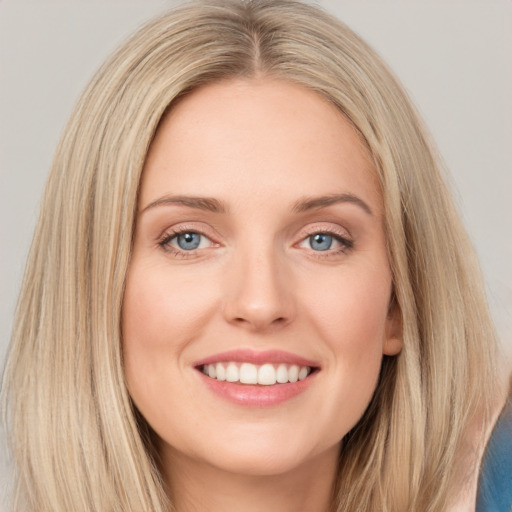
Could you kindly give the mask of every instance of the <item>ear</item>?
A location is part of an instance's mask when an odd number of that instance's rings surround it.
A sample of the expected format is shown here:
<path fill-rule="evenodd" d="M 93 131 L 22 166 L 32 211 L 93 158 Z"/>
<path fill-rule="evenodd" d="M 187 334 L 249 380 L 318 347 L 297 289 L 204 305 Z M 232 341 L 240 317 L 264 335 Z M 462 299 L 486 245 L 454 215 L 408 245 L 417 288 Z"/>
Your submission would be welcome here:
<path fill-rule="evenodd" d="M 401 352 L 403 344 L 403 338 L 402 317 L 400 309 L 393 293 L 390 304 L 386 321 L 386 331 L 383 346 L 383 355 L 394 356 Z"/>

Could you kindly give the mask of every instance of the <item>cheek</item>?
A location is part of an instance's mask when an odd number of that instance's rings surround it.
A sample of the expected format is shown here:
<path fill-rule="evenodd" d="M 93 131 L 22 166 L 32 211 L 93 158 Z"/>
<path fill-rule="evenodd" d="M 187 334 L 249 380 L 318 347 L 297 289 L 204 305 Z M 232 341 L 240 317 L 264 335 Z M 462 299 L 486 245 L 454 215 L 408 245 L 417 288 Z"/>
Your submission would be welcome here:
<path fill-rule="evenodd" d="M 136 260 L 129 269 L 123 302 L 122 323 L 123 355 L 126 379 L 131 396 L 143 414 L 152 417 L 152 408 L 158 408 L 154 397 L 161 395 L 166 390 L 177 388 L 176 381 L 185 366 L 183 354 L 186 347 L 200 336 L 210 314 L 215 310 L 213 293 L 203 285 L 201 279 L 180 278 L 160 266 L 140 265 Z"/>
<path fill-rule="evenodd" d="M 180 424 L 176 425 L 176 412 L 185 404 L 193 403 L 194 399 L 190 387 L 184 384 L 187 374 L 186 348 L 200 337 L 214 306 L 215 298 L 211 287 L 205 287 L 203 279 L 193 279 L 184 272 L 179 274 L 160 264 L 146 264 L 133 258 L 127 277 L 122 314 L 122 335 L 124 371 L 129 393 L 135 405 L 159 436 L 176 441 L 179 437 Z M 190 423 L 183 420 L 189 428 Z"/>
<path fill-rule="evenodd" d="M 304 294 L 307 298 L 304 309 L 309 315 L 312 322 L 335 352 L 347 352 L 356 355 L 363 356 L 368 350 L 382 353 L 382 345 L 386 337 L 386 329 L 391 288 L 391 279 L 385 271 L 371 273 L 367 271 L 350 271 L 334 273 L 325 277 L 322 283 L 317 279 L 313 282 L 306 283 L 306 290 Z"/>
<path fill-rule="evenodd" d="M 123 335 L 125 350 L 129 350 L 135 346 L 140 346 L 147 350 L 169 350 L 173 345 L 176 350 L 197 336 L 206 316 L 212 311 L 215 300 L 212 289 L 205 286 L 203 280 L 197 278 L 184 278 L 158 268 L 147 268 L 134 266 L 134 270 L 129 271 L 123 305 Z"/>
<path fill-rule="evenodd" d="M 314 287 L 310 282 L 308 288 L 308 300 L 304 304 L 304 312 L 309 318 L 309 323 L 321 337 L 328 352 L 326 372 L 334 377 L 328 381 L 327 396 L 331 396 L 334 418 L 333 425 L 338 424 L 337 432 L 345 433 L 353 427 L 363 414 L 373 395 L 379 376 L 383 352 L 383 344 L 386 338 L 387 315 L 391 288 L 391 280 L 384 271 L 374 275 L 370 273 L 359 273 L 355 272 L 342 274 L 339 272 L 324 281 L 325 286 L 317 279 Z M 345 411 L 338 415 L 336 411 Z"/>

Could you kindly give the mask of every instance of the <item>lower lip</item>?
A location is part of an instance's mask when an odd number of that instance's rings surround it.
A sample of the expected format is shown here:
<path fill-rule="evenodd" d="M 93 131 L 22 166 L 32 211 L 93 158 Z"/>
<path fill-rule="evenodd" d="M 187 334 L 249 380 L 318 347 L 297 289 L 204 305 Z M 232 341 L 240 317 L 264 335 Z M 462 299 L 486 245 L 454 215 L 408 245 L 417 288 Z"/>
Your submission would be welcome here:
<path fill-rule="evenodd" d="M 281 404 L 289 400 L 306 391 L 314 379 L 317 372 L 315 372 L 303 380 L 294 383 L 278 384 L 268 386 L 260 385 L 250 385 L 217 380 L 200 373 L 200 376 L 207 387 L 215 394 L 237 405 L 259 407 L 267 407 Z"/>

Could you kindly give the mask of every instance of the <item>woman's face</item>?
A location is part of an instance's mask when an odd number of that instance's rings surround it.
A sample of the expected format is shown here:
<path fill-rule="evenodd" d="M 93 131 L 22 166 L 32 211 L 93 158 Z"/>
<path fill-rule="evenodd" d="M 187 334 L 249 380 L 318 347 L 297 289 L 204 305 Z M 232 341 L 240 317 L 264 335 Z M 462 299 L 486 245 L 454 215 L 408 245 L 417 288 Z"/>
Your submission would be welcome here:
<path fill-rule="evenodd" d="M 269 475 L 290 471 L 314 460 L 335 460 L 341 438 L 359 421 L 375 390 L 383 354 L 396 355 L 401 348 L 399 321 L 389 308 L 392 285 L 383 226 L 383 204 L 365 148 L 350 124 L 336 108 L 314 92 L 295 84 L 269 79 L 237 80 L 209 84 L 181 100 L 161 123 L 144 167 L 133 251 L 123 305 L 123 345 L 126 377 L 132 400 L 160 438 L 163 462 L 186 460 L 237 473 Z"/>

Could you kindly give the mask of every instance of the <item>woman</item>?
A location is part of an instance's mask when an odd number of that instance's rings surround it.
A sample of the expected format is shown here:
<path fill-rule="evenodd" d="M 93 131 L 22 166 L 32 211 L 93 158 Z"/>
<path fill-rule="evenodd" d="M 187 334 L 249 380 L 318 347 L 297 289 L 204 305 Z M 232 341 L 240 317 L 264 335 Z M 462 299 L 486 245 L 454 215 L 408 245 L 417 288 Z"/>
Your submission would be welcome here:
<path fill-rule="evenodd" d="M 473 432 L 483 426 L 493 378 L 494 335 L 473 253 L 440 174 L 437 159 L 418 118 L 397 81 L 368 46 L 343 25 L 316 8 L 292 1 L 240 2 L 219 0 L 189 4 L 148 24 L 107 61 L 82 96 L 61 141 L 47 187 L 27 269 L 3 386 L 17 471 L 15 506 L 21 510 L 168 510 L 171 504 L 178 510 L 444 510 L 475 490 L 466 482 L 474 477 L 478 463 Z"/>

